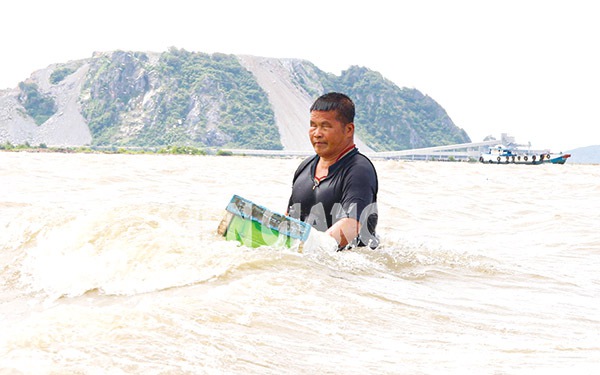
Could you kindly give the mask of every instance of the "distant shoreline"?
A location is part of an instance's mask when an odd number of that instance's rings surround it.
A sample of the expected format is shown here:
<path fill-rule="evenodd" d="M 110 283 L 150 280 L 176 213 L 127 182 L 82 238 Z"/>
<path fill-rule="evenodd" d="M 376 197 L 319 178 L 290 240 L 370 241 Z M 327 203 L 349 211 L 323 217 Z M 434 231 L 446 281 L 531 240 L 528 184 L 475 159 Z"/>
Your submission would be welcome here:
<path fill-rule="evenodd" d="M 0 145 L 0 151 L 11 152 L 49 153 L 77 153 L 100 154 L 158 154 L 181 155 L 215 155 L 224 156 L 233 155 L 233 153 L 222 150 L 210 150 L 188 146 L 172 146 L 157 148 L 129 147 L 93 147 L 79 146 L 71 147 L 67 146 L 51 147 L 42 145 L 37 147 L 26 145 L 20 145 L 14 146 L 9 144 Z"/>
<path fill-rule="evenodd" d="M 186 155 L 215 156 L 238 156 L 271 157 L 289 158 L 298 157 L 306 157 L 313 154 L 312 152 L 275 150 L 233 149 L 224 149 L 200 148 L 189 146 L 171 146 L 158 148 L 142 147 L 90 146 L 61 146 L 51 147 L 42 145 L 38 146 L 22 145 L 0 144 L 0 152 L 54 153 L 73 154 L 110 154 L 133 155 Z M 378 157 L 375 155 L 366 154 L 370 159 L 387 159 L 409 161 L 463 162 L 472 163 L 478 162 L 473 159 L 466 160 L 456 159 L 439 159 L 435 158 L 417 159 Z M 569 164 L 581 164 L 598 165 L 600 163 L 593 158 L 580 160 L 572 160 Z"/>

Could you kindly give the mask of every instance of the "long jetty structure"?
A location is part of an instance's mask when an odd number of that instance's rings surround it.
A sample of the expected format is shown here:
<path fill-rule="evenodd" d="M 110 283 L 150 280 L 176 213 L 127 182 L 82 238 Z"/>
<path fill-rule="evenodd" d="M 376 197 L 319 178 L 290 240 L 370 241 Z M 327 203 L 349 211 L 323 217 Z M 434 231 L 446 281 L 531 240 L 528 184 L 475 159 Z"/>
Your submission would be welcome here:
<path fill-rule="evenodd" d="M 486 141 L 467 143 L 412 149 L 397 151 L 373 152 L 365 152 L 365 154 L 371 158 L 378 159 L 426 160 L 438 160 L 443 161 L 447 160 L 466 161 L 476 161 L 479 157 L 484 148 L 499 144 L 498 140 Z M 224 151 L 237 155 L 268 156 L 285 156 L 290 157 L 294 156 L 303 157 L 315 154 L 311 151 L 266 150 L 234 149 L 221 149 Z"/>
<path fill-rule="evenodd" d="M 484 148 L 499 144 L 498 140 L 485 141 L 447 145 L 423 148 L 395 151 L 369 153 L 368 156 L 374 158 L 394 159 L 415 160 L 466 160 L 477 160 Z"/>

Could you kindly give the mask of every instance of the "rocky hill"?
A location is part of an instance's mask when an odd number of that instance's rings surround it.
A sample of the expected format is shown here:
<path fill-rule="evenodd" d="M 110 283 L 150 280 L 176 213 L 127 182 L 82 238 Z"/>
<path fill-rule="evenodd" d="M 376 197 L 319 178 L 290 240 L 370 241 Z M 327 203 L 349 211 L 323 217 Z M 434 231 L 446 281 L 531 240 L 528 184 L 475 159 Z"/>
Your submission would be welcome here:
<path fill-rule="evenodd" d="M 318 95 L 328 91 L 345 92 L 353 98 L 357 107 L 356 123 L 357 143 L 361 150 L 388 151 L 469 142 L 467 133 L 455 125 L 442 107 L 431 98 L 414 89 L 400 88 L 377 73 L 366 68 L 353 66 L 338 76 L 324 72 L 308 61 L 296 59 L 279 59 L 193 52 L 172 48 L 162 53 L 116 51 L 94 54 L 91 58 L 55 64 L 35 72 L 13 89 L 0 91 L 0 143 L 58 146 L 142 146 L 190 145 L 200 147 L 297 150 L 306 151 L 311 149 L 307 134 L 310 105 Z"/>

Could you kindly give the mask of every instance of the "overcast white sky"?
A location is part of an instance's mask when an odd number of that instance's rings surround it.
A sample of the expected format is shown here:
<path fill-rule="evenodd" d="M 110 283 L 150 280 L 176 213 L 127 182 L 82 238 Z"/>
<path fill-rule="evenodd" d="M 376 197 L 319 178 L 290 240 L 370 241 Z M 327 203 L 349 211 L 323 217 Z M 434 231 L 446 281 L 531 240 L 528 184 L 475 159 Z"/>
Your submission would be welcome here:
<path fill-rule="evenodd" d="M 338 74 L 352 65 L 364 66 L 378 72 L 401 87 L 415 88 L 430 96 L 444 107 L 456 125 L 465 129 L 474 142 L 489 134 L 499 137 L 502 131 L 514 136 L 522 143 L 532 142 L 533 146 L 558 151 L 591 145 L 600 145 L 600 14 L 594 0 L 416 0 L 412 1 L 366 0 L 256 0 L 170 1 L 106 0 L 98 1 L 64 0 L 18 0 L 3 4 L 0 20 L 2 55 L 0 62 L 0 89 L 13 88 L 33 72 L 54 63 L 91 57 L 93 51 L 125 50 L 162 52 L 172 46 L 198 52 L 218 52 L 284 58 L 308 59 L 324 71 Z"/>

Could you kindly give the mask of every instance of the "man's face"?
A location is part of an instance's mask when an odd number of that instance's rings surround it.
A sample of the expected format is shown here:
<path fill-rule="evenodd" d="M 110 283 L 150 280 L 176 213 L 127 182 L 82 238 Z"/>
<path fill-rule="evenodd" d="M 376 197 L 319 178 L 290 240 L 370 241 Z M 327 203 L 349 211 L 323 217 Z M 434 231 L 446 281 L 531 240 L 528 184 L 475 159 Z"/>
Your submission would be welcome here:
<path fill-rule="evenodd" d="M 321 158 L 335 158 L 339 156 L 341 152 L 353 143 L 353 139 L 354 123 L 344 124 L 338 120 L 336 111 L 311 111 L 310 116 L 310 120 L 309 137 L 315 151 Z"/>

